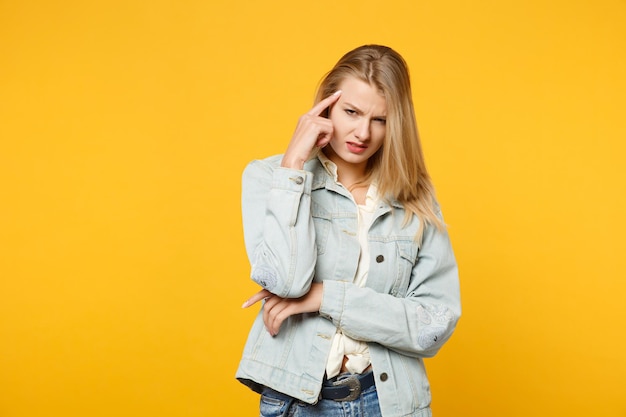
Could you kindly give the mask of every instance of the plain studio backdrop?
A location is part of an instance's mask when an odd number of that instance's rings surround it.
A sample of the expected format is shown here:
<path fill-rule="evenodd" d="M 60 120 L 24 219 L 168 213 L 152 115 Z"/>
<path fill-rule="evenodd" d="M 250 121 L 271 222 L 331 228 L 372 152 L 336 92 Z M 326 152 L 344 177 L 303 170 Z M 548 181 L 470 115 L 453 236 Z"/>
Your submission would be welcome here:
<path fill-rule="evenodd" d="M 365 43 L 385 43 L 400 52 L 410 64 L 418 123 L 427 158 L 460 266 L 463 312 L 456 334 L 435 358 L 427 360 L 435 417 L 626 416 L 626 309 L 625 202 L 626 106 L 626 2 L 622 0 L 412 1 L 307 2 L 215 0 L 161 1 L 0 1 L 0 417 L 79 417 L 117 416 L 148 417 L 258 416 L 258 397 L 233 379 L 244 341 L 257 309 L 241 310 L 241 303 L 257 289 L 251 281 L 243 244 L 240 213 L 240 177 L 246 162 L 285 150 L 299 116 L 310 108 L 318 81 L 343 53 Z"/>

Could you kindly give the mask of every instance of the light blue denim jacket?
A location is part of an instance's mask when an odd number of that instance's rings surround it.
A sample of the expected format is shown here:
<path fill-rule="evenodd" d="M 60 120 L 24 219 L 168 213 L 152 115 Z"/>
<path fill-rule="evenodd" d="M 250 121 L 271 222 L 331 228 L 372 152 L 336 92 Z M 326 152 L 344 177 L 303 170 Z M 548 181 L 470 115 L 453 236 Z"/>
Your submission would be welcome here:
<path fill-rule="evenodd" d="M 323 282 L 323 297 L 319 313 L 294 315 L 283 323 L 277 336 L 273 337 L 265 330 L 261 311 L 257 316 L 249 335 L 236 376 L 243 383 L 259 393 L 264 385 L 311 404 L 318 401 L 333 336 L 338 328 L 352 338 L 367 342 L 383 416 L 429 416 L 431 395 L 422 359 L 434 355 L 451 335 L 461 314 L 457 266 L 447 233 L 426 227 L 421 246 L 414 240 L 419 223 L 416 216 L 403 228 L 404 210 L 400 204 L 379 202 L 368 234 L 371 258 L 367 284 L 363 289 L 352 283 L 357 268 L 360 250 L 357 234 L 357 207 L 349 192 L 331 177 L 317 158 L 308 161 L 302 171 L 280 167 L 281 155 L 248 164 L 243 176 L 242 205 L 245 245 L 252 266 L 251 277 L 255 282 L 280 297 L 295 298 L 307 293 L 312 282 Z"/>

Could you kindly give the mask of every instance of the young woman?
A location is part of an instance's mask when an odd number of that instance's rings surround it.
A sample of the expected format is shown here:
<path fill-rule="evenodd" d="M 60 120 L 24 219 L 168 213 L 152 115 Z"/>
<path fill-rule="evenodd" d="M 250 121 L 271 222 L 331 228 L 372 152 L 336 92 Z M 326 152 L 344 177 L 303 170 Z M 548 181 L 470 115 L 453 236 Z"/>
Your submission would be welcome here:
<path fill-rule="evenodd" d="M 388 47 L 367 44 L 346 54 L 322 80 L 313 109 L 301 117 L 285 153 L 249 164 L 243 175 L 242 203 L 245 244 L 252 267 L 251 278 L 263 288 L 244 303 L 245 308 L 263 300 L 263 306 L 251 330 L 236 376 L 240 381 L 261 394 L 260 416 L 430 416 L 431 395 L 422 359 L 433 356 L 450 337 L 461 314 L 457 266 L 424 161 L 416 127 L 407 66 L 400 55 Z"/>

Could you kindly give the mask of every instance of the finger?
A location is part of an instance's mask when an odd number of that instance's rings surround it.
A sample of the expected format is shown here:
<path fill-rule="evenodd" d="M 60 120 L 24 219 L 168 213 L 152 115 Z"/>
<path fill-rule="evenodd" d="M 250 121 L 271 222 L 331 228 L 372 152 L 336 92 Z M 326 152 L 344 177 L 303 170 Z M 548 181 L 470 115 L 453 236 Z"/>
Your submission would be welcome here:
<path fill-rule="evenodd" d="M 289 317 L 295 313 L 295 309 L 294 302 L 286 303 L 284 307 L 279 310 L 281 311 L 273 311 L 270 317 L 271 320 L 269 324 L 270 333 L 274 336 L 277 335 L 283 322 Z"/>
<path fill-rule="evenodd" d="M 277 334 L 277 329 L 274 328 L 273 323 L 277 315 L 286 308 L 288 307 L 292 300 L 281 299 L 283 298 L 273 296 L 264 304 L 263 311 L 263 320 L 266 328 L 271 335 L 274 336 Z"/>
<path fill-rule="evenodd" d="M 246 308 L 258 302 L 259 301 L 272 295 L 269 291 L 268 291 L 264 289 L 256 293 L 243 303 L 242 308 Z"/>
<path fill-rule="evenodd" d="M 314 116 L 318 116 L 327 108 L 332 104 L 338 100 L 342 92 L 341 89 L 330 96 L 322 100 L 313 107 L 307 114 Z"/>
<path fill-rule="evenodd" d="M 290 311 L 293 310 L 292 306 L 294 302 L 293 300 L 282 300 L 282 302 L 276 304 L 269 312 L 265 323 L 266 327 L 272 336 L 276 336 L 278 333 L 281 325 L 284 320 L 291 315 Z"/>
<path fill-rule="evenodd" d="M 328 143 L 332 139 L 334 131 L 334 126 L 331 120 L 329 119 L 318 117 L 317 125 L 319 132 L 315 144 L 318 147 L 322 147 Z"/>
<path fill-rule="evenodd" d="M 273 309 L 279 304 L 284 301 L 282 298 L 275 296 L 271 296 L 264 303 L 262 312 L 263 318 L 264 323 L 267 330 L 271 333 L 270 329 L 269 324 L 272 320 L 270 316 Z"/>
<path fill-rule="evenodd" d="M 316 146 L 322 148 L 328 144 L 329 143 L 333 136 L 333 132 L 332 128 L 329 132 L 323 133 L 319 135 L 317 140 L 316 142 Z"/>

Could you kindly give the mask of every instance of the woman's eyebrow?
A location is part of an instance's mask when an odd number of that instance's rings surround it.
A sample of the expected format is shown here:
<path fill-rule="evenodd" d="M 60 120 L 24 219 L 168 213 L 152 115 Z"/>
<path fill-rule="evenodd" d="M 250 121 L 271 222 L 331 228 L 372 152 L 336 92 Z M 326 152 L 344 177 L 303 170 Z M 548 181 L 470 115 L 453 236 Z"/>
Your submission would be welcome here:
<path fill-rule="evenodd" d="M 355 105 L 350 103 L 351 102 L 345 102 L 345 105 L 352 108 L 356 111 L 360 113 L 364 113 L 363 112 L 359 107 Z"/>
<path fill-rule="evenodd" d="M 361 114 L 365 113 L 359 107 L 349 102 L 344 102 L 344 105 L 350 107 L 358 113 Z M 382 115 L 372 116 L 375 118 L 386 118 L 386 114 L 380 114 Z"/>

